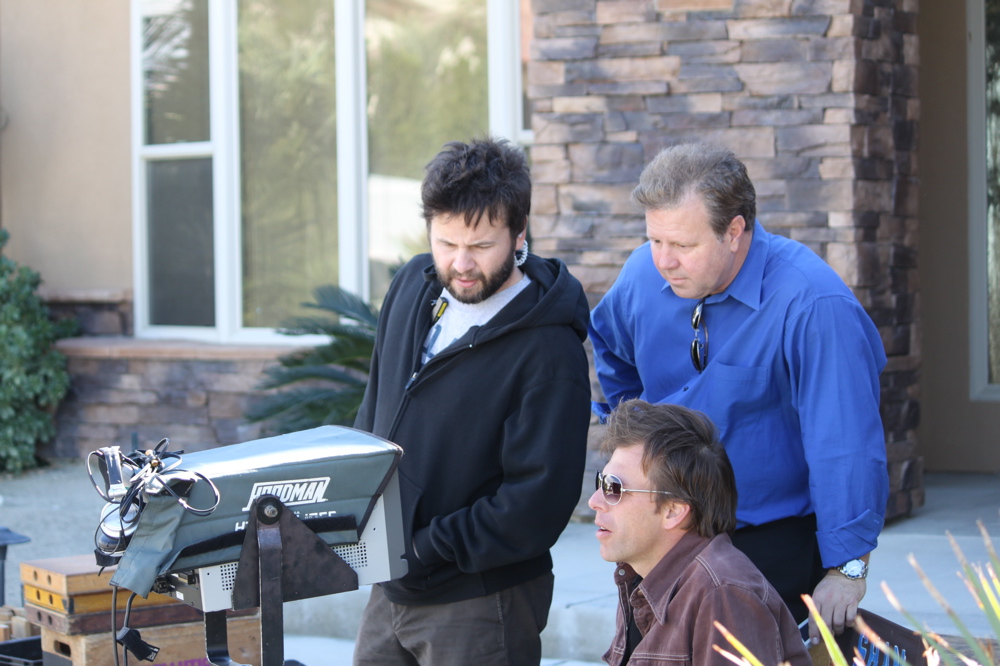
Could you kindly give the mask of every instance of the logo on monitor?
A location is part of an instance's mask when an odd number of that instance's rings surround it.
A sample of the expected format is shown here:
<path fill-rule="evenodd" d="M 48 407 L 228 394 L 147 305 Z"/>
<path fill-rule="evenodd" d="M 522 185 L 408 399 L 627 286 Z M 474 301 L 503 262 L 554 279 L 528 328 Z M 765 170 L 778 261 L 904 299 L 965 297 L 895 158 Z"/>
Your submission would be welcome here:
<path fill-rule="evenodd" d="M 254 484 L 247 504 L 241 511 L 249 511 L 254 499 L 262 495 L 268 494 L 276 496 L 285 506 L 292 506 L 319 503 L 327 501 L 324 495 L 330 483 L 330 477 L 319 477 L 315 478 L 266 482 L 259 482 Z"/>

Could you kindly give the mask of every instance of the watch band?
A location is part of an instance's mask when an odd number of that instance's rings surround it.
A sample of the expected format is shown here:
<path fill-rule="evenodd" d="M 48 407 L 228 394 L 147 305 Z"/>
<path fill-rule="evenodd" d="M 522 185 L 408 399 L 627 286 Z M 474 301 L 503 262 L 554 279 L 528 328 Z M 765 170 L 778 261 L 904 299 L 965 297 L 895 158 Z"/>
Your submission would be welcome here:
<path fill-rule="evenodd" d="M 853 559 L 835 569 L 846 577 L 853 580 L 862 579 L 866 578 L 868 570 L 867 563 L 860 559 Z"/>

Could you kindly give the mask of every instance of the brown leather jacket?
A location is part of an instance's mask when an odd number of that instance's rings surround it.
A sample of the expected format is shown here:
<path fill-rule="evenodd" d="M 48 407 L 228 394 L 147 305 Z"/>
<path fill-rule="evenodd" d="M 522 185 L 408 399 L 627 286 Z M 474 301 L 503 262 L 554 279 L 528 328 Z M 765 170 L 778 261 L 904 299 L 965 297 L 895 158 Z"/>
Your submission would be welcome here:
<path fill-rule="evenodd" d="M 732 666 L 730 662 L 712 648 L 715 644 L 734 654 L 739 655 L 712 623 L 717 620 L 767 666 L 787 661 L 794 666 L 810 666 L 811 660 L 792 616 L 777 593 L 745 555 L 734 547 L 726 533 L 707 539 L 689 531 L 641 582 L 632 567 L 620 563 L 615 570 L 615 581 L 619 590 L 619 605 L 614 642 L 603 658 L 613 666 L 623 665 L 626 636 L 626 608 L 632 607 L 642 640 L 634 647 L 628 666 L 675 664 Z"/>

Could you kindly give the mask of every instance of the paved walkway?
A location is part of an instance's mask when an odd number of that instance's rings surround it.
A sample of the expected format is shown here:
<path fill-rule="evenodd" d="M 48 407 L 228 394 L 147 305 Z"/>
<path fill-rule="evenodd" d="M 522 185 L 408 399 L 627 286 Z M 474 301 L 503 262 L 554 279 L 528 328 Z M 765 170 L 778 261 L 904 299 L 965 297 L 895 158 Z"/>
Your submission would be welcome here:
<path fill-rule="evenodd" d="M 885 528 L 871 562 L 868 592 L 862 606 L 905 625 L 905 619 L 890 606 L 879 585 L 884 581 L 908 610 L 935 630 L 947 634 L 958 633 L 944 611 L 934 602 L 907 561 L 910 553 L 976 635 L 990 636 L 990 627 L 956 574 L 959 566 L 944 532 L 949 531 L 971 562 L 985 562 L 988 555 L 975 523 L 980 518 L 1000 543 L 1000 475 L 928 474 L 925 479 L 926 505 L 910 517 L 894 521 Z M 63 463 L 15 477 L 0 474 L 0 524 L 32 538 L 32 542 L 9 547 L 6 564 L 6 603 L 20 604 L 19 565 L 21 561 L 91 552 L 93 535 L 103 502 L 93 490 L 82 463 Z M 549 624 L 543 635 L 545 666 L 586 666 L 598 663 L 613 634 L 615 602 L 610 565 L 600 560 L 592 523 L 572 522 L 554 547 L 556 586 Z M 349 663 L 357 622 L 369 590 L 363 590 L 285 604 L 286 656 L 310 666 Z"/>

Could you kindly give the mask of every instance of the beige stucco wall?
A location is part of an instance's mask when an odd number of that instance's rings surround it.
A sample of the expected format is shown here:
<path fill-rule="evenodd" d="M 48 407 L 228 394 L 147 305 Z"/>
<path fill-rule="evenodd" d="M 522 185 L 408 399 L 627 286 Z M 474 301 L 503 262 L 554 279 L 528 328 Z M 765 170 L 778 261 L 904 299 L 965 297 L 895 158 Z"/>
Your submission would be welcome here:
<path fill-rule="evenodd" d="M 0 135 L 0 224 L 11 232 L 8 256 L 39 271 L 46 287 L 61 290 L 120 290 L 132 288 L 132 257 L 129 68 L 129 0 L 0 0 L 0 103 L 9 115 L 9 123 Z"/>
<path fill-rule="evenodd" d="M 1000 472 L 1000 401 L 970 401 L 968 322 L 970 318 L 968 251 L 966 56 L 965 3 L 957 0 L 926 0 L 920 3 L 920 31 L 921 61 L 920 82 L 922 106 L 920 153 L 920 223 L 921 235 L 919 265 L 923 311 L 922 422 L 917 439 L 928 470 Z"/>

